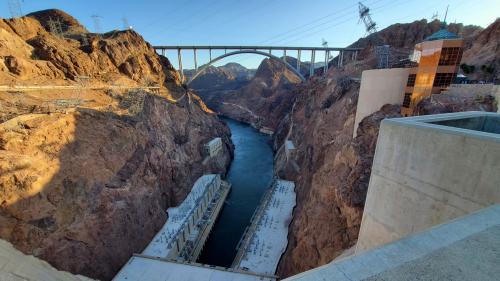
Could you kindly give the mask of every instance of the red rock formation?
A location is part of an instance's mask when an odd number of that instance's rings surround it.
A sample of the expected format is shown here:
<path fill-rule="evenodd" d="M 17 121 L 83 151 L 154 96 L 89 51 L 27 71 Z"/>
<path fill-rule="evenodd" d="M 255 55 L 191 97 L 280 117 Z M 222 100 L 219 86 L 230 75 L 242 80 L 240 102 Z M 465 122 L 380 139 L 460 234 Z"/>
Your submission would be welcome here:
<path fill-rule="evenodd" d="M 231 91 L 221 96 L 221 100 L 217 101 L 217 106 L 215 110 L 231 118 L 252 124 L 257 127 L 265 126 L 274 130 L 280 121 L 290 109 L 294 99 L 295 94 L 292 86 L 300 82 L 300 78 L 287 69 L 281 62 L 277 62 L 271 59 L 264 59 L 257 70 L 255 75 L 250 82 L 237 91 Z"/>
<path fill-rule="evenodd" d="M 465 51 L 462 58 L 462 62 L 475 68 L 471 73 L 466 73 L 467 76 L 474 79 L 489 81 L 494 81 L 498 82 L 500 79 L 500 19 L 498 19 L 485 29 L 475 33 L 472 40 L 467 43 Z"/>
<path fill-rule="evenodd" d="M 276 170 L 279 176 L 296 181 L 297 203 L 289 234 L 289 245 L 279 265 L 278 274 L 283 277 L 292 275 L 327 263 L 355 244 L 359 229 L 380 121 L 385 118 L 399 116 L 399 106 L 386 105 L 379 111 L 367 117 L 361 122 L 355 139 L 352 138 L 352 133 L 359 86 L 347 78 L 358 76 L 363 69 L 371 67 L 376 64 L 370 43 L 365 38 L 352 45 L 366 47 L 361 54 L 361 60 L 355 67 L 350 63 L 342 70 L 331 70 L 327 78 L 313 78 L 297 87 L 296 101 L 287 117 L 280 124 L 275 134 Z M 467 96 L 455 96 L 443 94 L 424 99 L 416 108 L 417 114 L 429 114 L 473 110 L 496 111 L 495 101 L 489 96 L 475 97 Z M 386 42 L 400 49 L 409 48 L 438 29 L 439 25 L 435 22 L 428 24 L 424 21 L 407 24 L 394 25 L 380 32 L 381 36 Z M 463 34 L 469 43 L 482 32 L 478 28 L 452 24 L 451 30 Z M 287 137 L 294 142 L 297 149 L 287 161 L 282 145 Z M 491 44 L 484 41 L 483 45 Z"/>
<path fill-rule="evenodd" d="M 141 252 L 166 220 L 166 208 L 179 204 L 190 190 L 193 182 L 204 173 L 211 172 L 225 173 L 232 149 L 229 129 L 194 95 L 185 91 L 180 85 L 177 74 L 166 58 L 158 56 L 151 47 L 135 32 L 129 31 L 89 36 L 89 45 L 82 45 L 82 30 L 70 16 L 54 11 L 54 17 L 62 17 L 76 26 L 67 38 L 59 38 L 45 30 L 43 19 L 53 12 L 46 11 L 14 20 L 0 20 L 0 56 L 0 78 L 15 84 L 40 85 L 75 85 L 77 75 L 91 76 L 90 86 L 109 85 L 113 82 L 125 86 L 144 86 L 145 80 L 155 81 L 161 88 L 161 94 L 154 94 L 140 90 L 48 90 L 40 92 L 19 92 L 11 91 L 0 93 L 2 123 L 0 123 L 0 238 L 10 241 L 17 249 L 45 260 L 58 269 L 109 281 L 133 253 Z M 225 144 L 223 155 L 203 165 L 204 144 L 214 137 L 222 137 Z M 178 101 L 172 101 L 172 96 L 182 96 Z"/>

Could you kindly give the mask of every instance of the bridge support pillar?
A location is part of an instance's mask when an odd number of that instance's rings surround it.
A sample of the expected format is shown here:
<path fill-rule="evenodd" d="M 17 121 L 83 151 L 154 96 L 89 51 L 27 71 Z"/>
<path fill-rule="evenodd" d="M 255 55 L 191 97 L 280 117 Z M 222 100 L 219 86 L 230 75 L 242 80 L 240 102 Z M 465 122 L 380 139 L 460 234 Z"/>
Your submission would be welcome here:
<path fill-rule="evenodd" d="M 285 48 L 283 51 L 283 60 L 285 63 L 286 65 L 287 61 L 286 59 L 287 53 Z"/>
<path fill-rule="evenodd" d="M 195 71 L 199 70 L 198 69 L 197 58 L 197 49 L 193 49 L 194 61 Z"/>
<path fill-rule="evenodd" d="M 209 62 L 212 61 L 212 50 L 213 49 L 209 48 Z"/>
<path fill-rule="evenodd" d="M 314 74 L 314 70 L 315 58 L 315 50 L 311 50 L 311 57 L 310 72 L 310 76 L 311 78 Z"/>
<path fill-rule="evenodd" d="M 297 50 L 297 64 L 296 68 L 299 73 L 300 73 L 301 59 L 301 50 Z"/>
<path fill-rule="evenodd" d="M 329 52 L 327 49 L 325 52 L 325 60 L 324 71 L 324 75 L 326 76 L 328 69 L 329 56 Z"/>
<path fill-rule="evenodd" d="M 182 56 L 181 49 L 177 49 L 178 53 L 178 61 L 179 67 L 180 77 L 182 84 L 184 81 L 184 77 L 182 63 Z"/>

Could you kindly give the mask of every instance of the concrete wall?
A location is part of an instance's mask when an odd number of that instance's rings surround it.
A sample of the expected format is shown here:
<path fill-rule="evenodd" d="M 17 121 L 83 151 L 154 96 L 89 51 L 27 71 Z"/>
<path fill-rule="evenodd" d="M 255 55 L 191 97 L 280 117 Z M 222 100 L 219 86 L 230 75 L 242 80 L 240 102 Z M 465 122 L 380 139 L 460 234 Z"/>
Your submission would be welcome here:
<path fill-rule="evenodd" d="M 0 280 L 5 281 L 89 281 L 94 280 L 80 275 L 74 275 L 70 273 L 62 271 L 59 271 L 46 262 L 35 257 L 31 256 L 25 255 L 13 247 L 9 242 L 0 239 Z"/>
<path fill-rule="evenodd" d="M 391 69 L 381 69 L 367 70 L 362 72 L 361 82 L 355 119 L 353 137 L 355 137 L 358 126 L 362 119 L 371 114 L 379 110 L 384 104 L 402 104 L 404 96 L 404 92 L 406 85 L 410 68 L 393 68 Z"/>
<path fill-rule="evenodd" d="M 464 112 L 458 113 L 434 115 L 405 118 L 387 119 L 382 122 L 376 149 L 362 222 L 356 249 L 356 253 L 384 244 L 443 222 L 469 213 L 500 201 L 500 135 L 496 134 L 426 123 L 448 120 L 486 116 L 493 118 L 500 118 L 497 113 Z"/>
<path fill-rule="evenodd" d="M 419 281 L 423 280 L 436 281 L 444 280 L 465 281 L 475 280 L 488 281 L 497 281 L 500 274 L 499 260 L 500 244 L 500 205 L 496 205 L 459 219 L 451 221 L 378 248 L 313 269 L 285 279 L 283 281 L 316 281 L 321 280 L 344 281 Z"/>

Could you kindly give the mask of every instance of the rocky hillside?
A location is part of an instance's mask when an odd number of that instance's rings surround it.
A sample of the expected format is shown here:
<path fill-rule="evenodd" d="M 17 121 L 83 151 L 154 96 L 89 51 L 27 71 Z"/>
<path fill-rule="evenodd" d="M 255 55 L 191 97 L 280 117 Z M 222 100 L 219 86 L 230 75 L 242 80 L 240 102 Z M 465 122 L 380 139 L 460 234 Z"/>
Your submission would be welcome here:
<path fill-rule="evenodd" d="M 254 77 L 245 85 L 239 89 L 230 91 L 226 91 L 222 94 L 209 96 L 200 91 L 200 96 L 216 111 L 224 115 L 253 125 L 258 128 L 262 127 L 266 127 L 274 130 L 282 118 L 290 109 L 294 99 L 294 85 L 300 83 L 300 78 L 287 69 L 282 63 L 269 59 L 264 59 L 260 65 Z"/>
<path fill-rule="evenodd" d="M 297 203 L 289 234 L 289 245 L 279 265 L 278 273 L 281 277 L 288 276 L 328 263 L 355 244 L 359 229 L 371 168 L 380 121 L 385 118 L 399 116 L 399 106 L 386 105 L 377 112 L 367 117 L 360 123 L 356 138 L 352 139 L 352 133 L 359 88 L 359 83 L 353 81 L 348 77 L 359 77 L 363 70 L 374 66 L 376 62 L 368 41 L 362 39 L 353 45 L 366 47 L 357 63 L 350 62 L 342 69 L 330 69 L 327 78 L 314 77 L 296 87 L 296 100 L 291 110 L 279 125 L 274 136 L 274 147 L 277 152 L 275 168 L 279 177 L 296 181 Z M 490 95 L 475 99 L 469 95 L 459 96 L 443 94 L 424 99 L 416 108 L 417 114 L 429 114 L 473 110 L 496 111 L 496 103 Z M 397 24 L 379 32 L 388 42 L 402 49 L 410 47 L 439 28 L 433 23 L 428 24 L 422 21 L 404 25 Z M 477 36 L 484 31 L 478 28 L 455 25 L 462 33 Z M 297 149 L 287 158 L 283 146 L 285 140 L 291 140 Z"/>
<path fill-rule="evenodd" d="M 166 220 L 165 210 L 180 203 L 190 190 L 193 182 L 205 172 L 225 173 L 231 157 L 232 149 L 229 129 L 210 112 L 197 96 L 181 87 L 177 73 L 167 59 L 156 54 L 149 44 L 133 31 L 114 32 L 105 34 L 89 34 L 75 19 L 61 11 L 47 10 L 16 19 L 0 19 L 0 80 L 3 84 L 0 93 L 0 238 L 7 240 L 24 253 L 36 256 L 50 263 L 54 268 L 109 281 L 133 253 L 141 252 Z M 204 163 L 204 144 L 214 137 L 222 137 L 225 144 L 223 154 Z M 61 21 L 63 34 L 53 33 L 47 26 L 47 18 Z M 37 90 L 23 91 L 8 86 L 44 86 Z"/>
<path fill-rule="evenodd" d="M 275 168 L 279 177 L 296 181 L 297 203 L 289 234 L 289 245 L 279 265 L 278 274 L 282 277 L 292 275 L 327 263 L 355 244 L 358 235 L 362 214 L 380 122 L 385 118 L 400 117 L 400 107 L 396 105 L 385 105 L 380 110 L 367 117 L 360 123 L 356 138 L 352 139 L 352 133 L 359 88 L 359 84 L 349 79 L 352 69 L 347 68 L 343 71 L 334 70 L 329 73 L 329 79 L 314 78 L 299 86 L 292 112 L 284 119 L 276 133 L 274 145 L 277 152 Z M 462 98 L 442 95 L 423 100 L 418 109 L 420 113 L 440 113 L 473 110 L 496 111 L 495 101 L 489 96 L 479 99 Z M 290 157 L 286 158 L 283 144 L 286 139 L 291 140 L 297 149 Z"/>
<path fill-rule="evenodd" d="M 474 33 L 472 40 L 466 42 L 466 49 L 462 58 L 462 71 L 469 77 L 473 79 L 488 81 L 496 81 L 497 84 L 500 80 L 500 19 L 497 19 L 496 21 L 485 29 Z"/>

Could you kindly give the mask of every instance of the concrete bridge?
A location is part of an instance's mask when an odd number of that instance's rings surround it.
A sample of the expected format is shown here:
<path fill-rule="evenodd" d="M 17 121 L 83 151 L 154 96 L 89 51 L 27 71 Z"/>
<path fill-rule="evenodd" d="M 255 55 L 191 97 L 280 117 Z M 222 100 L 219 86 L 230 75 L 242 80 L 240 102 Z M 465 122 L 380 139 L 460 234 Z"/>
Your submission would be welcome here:
<path fill-rule="evenodd" d="M 184 77 L 182 63 L 182 51 L 192 51 L 194 60 L 195 73 L 186 84 L 188 84 L 198 76 L 209 66 L 220 60 L 230 56 L 241 54 L 257 54 L 265 56 L 277 61 L 281 62 L 294 73 L 303 80 L 306 78 L 300 73 L 301 61 L 301 52 L 306 51 L 311 53 L 309 72 L 309 76 L 312 76 L 314 72 L 314 65 L 316 61 L 316 52 L 324 52 L 325 57 L 324 66 L 323 66 L 325 74 L 329 67 L 330 52 L 338 52 L 337 68 L 343 65 L 345 56 L 350 55 L 352 60 L 357 60 L 357 55 L 361 48 L 318 47 L 301 47 L 279 46 L 152 46 L 158 53 L 165 56 L 167 50 L 177 50 L 179 70 L 181 76 L 181 80 L 184 81 Z M 198 69 L 198 58 L 197 60 L 198 51 L 208 51 L 209 55 L 209 62 L 202 67 Z M 287 51 L 297 53 L 297 61 L 296 66 L 292 66 L 286 59 L 287 55 Z M 224 54 L 213 58 L 212 51 L 224 51 Z M 282 52 L 282 58 L 272 54 L 272 51 Z"/>

